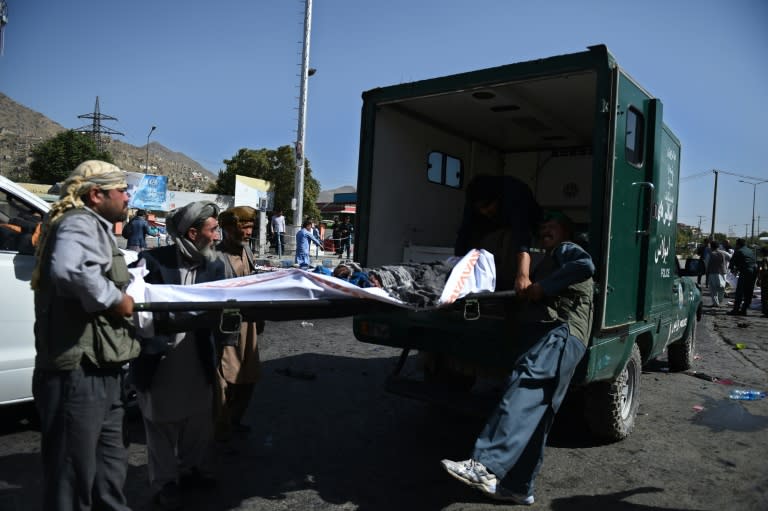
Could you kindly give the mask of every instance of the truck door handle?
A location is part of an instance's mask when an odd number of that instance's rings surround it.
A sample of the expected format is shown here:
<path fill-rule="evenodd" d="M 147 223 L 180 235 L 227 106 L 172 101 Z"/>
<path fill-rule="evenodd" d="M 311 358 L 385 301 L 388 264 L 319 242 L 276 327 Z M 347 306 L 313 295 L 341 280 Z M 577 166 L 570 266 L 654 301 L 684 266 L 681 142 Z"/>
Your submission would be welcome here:
<path fill-rule="evenodd" d="M 630 185 L 635 186 L 643 186 L 648 187 L 649 191 L 648 196 L 648 205 L 647 203 L 648 216 L 646 225 L 644 229 L 636 231 L 636 234 L 645 235 L 649 235 L 652 216 L 652 212 L 653 192 L 655 188 L 654 184 L 651 182 L 634 182 Z"/>

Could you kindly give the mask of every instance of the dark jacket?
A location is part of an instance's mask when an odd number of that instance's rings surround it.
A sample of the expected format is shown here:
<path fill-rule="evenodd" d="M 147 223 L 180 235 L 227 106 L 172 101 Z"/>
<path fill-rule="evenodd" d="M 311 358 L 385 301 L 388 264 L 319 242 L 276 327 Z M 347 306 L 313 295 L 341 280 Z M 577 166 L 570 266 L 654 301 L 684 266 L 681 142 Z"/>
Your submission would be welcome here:
<path fill-rule="evenodd" d="M 470 249 L 481 248 L 490 251 L 494 256 L 497 274 L 497 290 L 513 289 L 517 270 L 517 255 L 529 251 L 533 235 L 542 215 L 541 210 L 527 184 L 512 176 L 494 176 L 488 175 L 475 178 L 467 189 L 462 222 L 458 230 L 454 251 L 456 256 L 464 256 Z M 475 209 L 475 202 L 498 200 L 498 205 L 495 215 L 491 218 L 485 216 Z"/>
<path fill-rule="evenodd" d="M 545 255 L 532 274 L 533 281 L 542 287 L 546 296 L 543 302 L 530 305 L 526 320 L 536 319 L 543 323 L 567 323 L 571 334 L 588 346 L 593 317 L 593 305 L 594 285 L 592 277 L 596 269 L 589 254 L 573 242 L 564 242 Z"/>
<path fill-rule="evenodd" d="M 147 248 L 145 237 L 150 235 L 150 227 L 148 221 L 142 216 L 135 216 L 128 224 L 126 228 L 130 229 L 128 238 L 127 239 L 127 246 L 132 247 L 137 246 L 141 248 Z"/>
<path fill-rule="evenodd" d="M 730 269 L 743 273 L 747 272 L 752 273 L 756 272 L 757 267 L 754 251 L 746 246 L 742 246 L 735 251 L 731 259 L 729 266 Z"/>
<path fill-rule="evenodd" d="M 168 343 L 170 334 L 194 331 L 199 359 L 210 381 L 212 382 L 216 365 L 216 355 L 215 343 L 219 338 L 215 328 L 219 320 L 218 315 L 213 313 L 186 312 L 154 313 L 154 319 L 156 336 L 142 339 L 142 351 L 139 357 L 131 363 L 131 376 L 134 384 L 143 391 L 150 387 L 156 368 L 164 354 L 164 348 Z M 146 282 L 152 284 L 182 284 L 178 260 L 179 256 L 175 245 L 171 245 L 140 252 L 139 259 L 130 266 L 136 266 L 143 260 L 149 273 L 144 277 Z M 207 282 L 225 279 L 224 263 L 219 259 L 201 264 L 196 271 L 195 283 Z"/>

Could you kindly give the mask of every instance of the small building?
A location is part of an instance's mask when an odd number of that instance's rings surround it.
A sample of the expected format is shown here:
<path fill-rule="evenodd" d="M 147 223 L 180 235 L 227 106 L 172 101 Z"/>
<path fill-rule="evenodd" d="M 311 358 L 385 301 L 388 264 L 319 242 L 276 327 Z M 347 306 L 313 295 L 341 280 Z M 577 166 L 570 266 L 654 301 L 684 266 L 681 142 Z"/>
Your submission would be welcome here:
<path fill-rule="evenodd" d="M 332 202 L 316 202 L 317 206 L 321 214 L 321 221 L 331 221 L 342 216 L 349 215 L 356 215 L 357 192 L 351 193 L 334 193 Z"/>

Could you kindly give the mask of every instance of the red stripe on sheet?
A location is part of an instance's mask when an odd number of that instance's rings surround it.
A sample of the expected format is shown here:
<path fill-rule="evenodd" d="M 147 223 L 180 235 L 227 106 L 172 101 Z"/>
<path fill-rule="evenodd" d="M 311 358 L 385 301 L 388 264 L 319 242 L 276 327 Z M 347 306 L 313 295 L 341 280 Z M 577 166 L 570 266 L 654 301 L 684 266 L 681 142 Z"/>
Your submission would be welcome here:
<path fill-rule="evenodd" d="M 465 262 L 465 266 L 461 270 L 460 277 L 451 291 L 451 292 L 446 303 L 453 303 L 459 296 L 467 280 L 472 273 L 480 256 L 480 252 L 473 248 L 470 258 Z"/>

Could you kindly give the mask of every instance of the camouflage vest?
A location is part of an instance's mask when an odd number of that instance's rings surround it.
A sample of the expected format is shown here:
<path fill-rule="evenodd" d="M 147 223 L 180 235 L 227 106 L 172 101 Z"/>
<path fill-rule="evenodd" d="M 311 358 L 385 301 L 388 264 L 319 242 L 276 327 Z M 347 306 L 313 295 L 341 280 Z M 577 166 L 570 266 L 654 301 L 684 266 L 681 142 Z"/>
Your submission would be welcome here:
<path fill-rule="evenodd" d="M 117 367 L 140 354 L 140 345 L 135 336 L 135 329 L 131 318 L 117 318 L 104 312 L 92 313 L 84 310 L 78 298 L 59 296 L 51 284 L 50 275 L 51 255 L 55 249 L 56 231 L 61 222 L 66 216 L 78 214 L 94 214 L 87 210 L 77 208 L 65 212 L 60 220 L 52 226 L 44 252 L 40 256 L 40 287 L 35 292 L 35 341 L 37 353 L 35 366 L 42 369 L 71 370 L 80 367 L 83 357 L 98 367 Z M 104 276 L 123 291 L 131 279 L 122 252 L 112 240 L 112 264 Z M 97 228 L 105 228 L 100 221 L 96 221 Z"/>
<path fill-rule="evenodd" d="M 587 346 L 593 318 L 593 302 L 594 286 L 592 277 L 570 285 L 556 296 L 547 296 L 540 303 L 530 305 L 527 322 L 532 320 L 545 323 L 550 322 L 555 323 L 560 322 L 569 324 L 570 332 Z M 534 282 L 540 281 L 553 273 L 558 267 L 554 258 L 551 254 L 547 254 L 534 270 L 533 277 Z"/>

